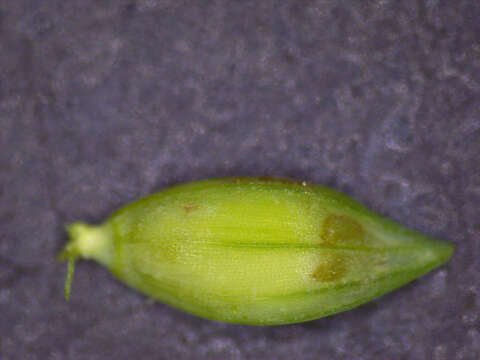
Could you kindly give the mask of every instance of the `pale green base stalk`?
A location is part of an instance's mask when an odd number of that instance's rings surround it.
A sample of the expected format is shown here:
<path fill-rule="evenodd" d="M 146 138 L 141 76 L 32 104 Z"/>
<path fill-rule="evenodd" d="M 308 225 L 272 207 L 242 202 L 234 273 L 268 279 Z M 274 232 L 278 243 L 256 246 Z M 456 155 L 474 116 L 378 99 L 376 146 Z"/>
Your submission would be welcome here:
<path fill-rule="evenodd" d="M 59 260 L 68 260 L 68 264 L 67 275 L 65 283 L 65 299 L 70 300 L 71 289 L 76 261 L 79 257 L 86 259 L 93 259 L 108 267 L 112 250 L 112 237 L 111 228 L 109 224 L 97 226 L 90 225 L 82 222 L 77 222 L 66 226 L 66 229 L 70 237 L 70 241 L 65 247 L 63 251 L 58 255 Z"/>

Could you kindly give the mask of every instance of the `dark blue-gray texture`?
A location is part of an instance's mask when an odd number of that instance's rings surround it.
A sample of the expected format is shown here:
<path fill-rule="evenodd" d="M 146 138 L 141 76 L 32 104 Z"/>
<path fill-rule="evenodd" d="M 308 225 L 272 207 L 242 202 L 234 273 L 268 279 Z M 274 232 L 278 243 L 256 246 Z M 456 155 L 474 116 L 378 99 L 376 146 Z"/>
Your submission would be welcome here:
<path fill-rule="evenodd" d="M 70 1 L 0 0 L 0 359 L 301 359 L 478 360 L 480 352 L 480 5 L 478 1 L 329 1 L 274 1 L 86 0 Z M 458 251 L 446 266 L 395 292 L 349 312 L 304 324 L 268 328 L 228 325 L 200 319 L 155 302 L 122 285 L 98 264 L 79 262 L 70 303 L 62 298 L 66 265 L 55 263 L 55 256 L 68 239 L 62 226 L 74 220 L 101 221 L 119 206 L 175 183 L 229 175 L 276 175 L 330 185 L 407 226 L 455 243 Z"/>

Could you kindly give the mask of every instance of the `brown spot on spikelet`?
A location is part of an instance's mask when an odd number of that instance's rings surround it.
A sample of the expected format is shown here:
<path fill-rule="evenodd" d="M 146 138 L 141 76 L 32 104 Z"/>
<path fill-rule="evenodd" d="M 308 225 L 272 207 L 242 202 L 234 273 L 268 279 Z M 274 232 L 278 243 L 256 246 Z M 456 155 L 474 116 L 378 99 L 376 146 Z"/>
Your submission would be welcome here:
<path fill-rule="evenodd" d="M 183 205 L 183 208 L 186 213 L 190 213 L 190 212 L 195 210 L 199 207 L 197 205 L 191 204 L 187 204 Z"/>
<path fill-rule="evenodd" d="M 341 256 L 331 255 L 325 259 L 317 266 L 311 276 L 316 280 L 322 282 L 331 282 L 336 281 L 342 278 L 346 271 L 346 266 L 345 261 Z"/>
<path fill-rule="evenodd" d="M 327 216 L 323 223 L 323 230 L 321 235 L 322 243 L 331 246 L 357 246 L 365 244 L 366 237 L 366 233 L 363 227 L 359 222 L 348 216 L 344 215 L 338 215 L 334 214 Z"/>

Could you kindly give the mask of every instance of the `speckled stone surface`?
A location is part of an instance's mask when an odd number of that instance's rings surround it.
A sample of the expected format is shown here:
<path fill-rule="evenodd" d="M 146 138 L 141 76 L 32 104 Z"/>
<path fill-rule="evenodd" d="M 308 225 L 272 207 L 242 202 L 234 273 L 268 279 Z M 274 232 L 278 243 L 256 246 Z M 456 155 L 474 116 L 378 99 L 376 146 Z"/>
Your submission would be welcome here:
<path fill-rule="evenodd" d="M 75 1 L 0 0 L 0 359 L 22 359 L 301 359 L 478 360 L 480 352 L 480 6 L 477 1 L 340 1 L 336 0 L 282 1 L 79 0 Z M 100 266 L 87 262 L 78 263 L 71 302 L 63 300 L 64 265 L 55 262 L 55 255 L 67 240 L 63 225 L 76 219 L 98 222 L 119 206 L 171 184 L 226 175 L 276 175 L 330 185 L 403 224 L 457 244 L 457 251 L 448 265 L 395 292 L 349 312 L 304 324 L 266 328 L 230 325 L 199 319 L 161 304 L 152 304 L 143 296 L 122 285 Z"/>

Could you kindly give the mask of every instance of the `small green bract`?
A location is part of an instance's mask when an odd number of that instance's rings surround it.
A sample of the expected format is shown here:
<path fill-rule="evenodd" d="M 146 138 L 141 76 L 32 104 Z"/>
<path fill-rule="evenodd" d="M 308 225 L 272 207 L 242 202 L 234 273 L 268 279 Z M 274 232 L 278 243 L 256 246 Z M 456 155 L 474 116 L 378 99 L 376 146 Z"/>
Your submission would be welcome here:
<path fill-rule="evenodd" d="M 95 260 L 107 268 L 119 279 L 150 297 L 205 318 L 227 322 L 255 325 L 276 325 L 308 321 L 350 309 L 408 283 L 447 261 L 453 253 L 453 246 L 407 229 L 372 212 L 347 196 L 328 188 L 284 179 L 253 177 L 207 180 L 176 186 L 139 200 L 115 212 L 106 222 L 97 226 L 75 223 L 67 227 L 71 239 L 59 257 L 70 261 L 64 294 L 69 298 L 75 261 L 78 257 Z"/>

